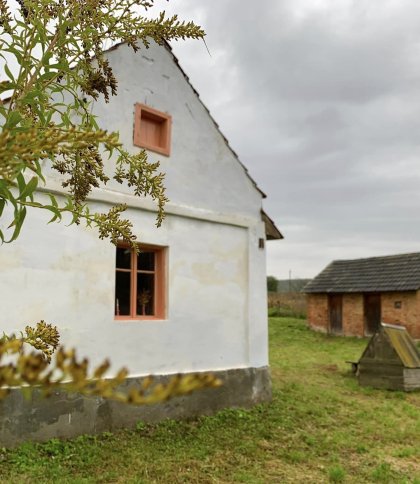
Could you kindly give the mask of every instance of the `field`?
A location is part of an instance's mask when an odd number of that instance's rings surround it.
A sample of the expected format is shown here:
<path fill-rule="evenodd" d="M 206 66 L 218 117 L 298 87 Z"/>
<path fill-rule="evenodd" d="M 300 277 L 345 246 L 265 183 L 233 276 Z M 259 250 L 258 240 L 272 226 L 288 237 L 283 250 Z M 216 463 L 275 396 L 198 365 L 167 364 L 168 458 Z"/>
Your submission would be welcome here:
<path fill-rule="evenodd" d="M 268 295 L 268 313 L 270 317 L 281 317 L 302 318 L 306 318 L 307 310 L 306 295 L 302 293 L 298 292 L 277 293 L 269 292 Z"/>
<path fill-rule="evenodd" d="M 408 394 L 359 388 L 344 360 L 358 359 L 367 341 L 321 335 L 308 330 L 303 319 L 271 318 L 270 323 L 272 373 L 274 394 L 273 403 L 258 406 L 250 410 L 226 410 L 214 416 L 187 422 L 167 421 L 158 425 L 149 425 L 139 422 L 136 430 L 104 434 L 94 437 L 83 436 L 71 441 L 53 440 L 45 444 L 26 444 L 13 451 L 0 452 L 0 482 L 42 482 L 77 483 L 102 482 L 155 483 L 320 483 L 332 482 L 365 483 L 420 483 L 420 393 Z"/>

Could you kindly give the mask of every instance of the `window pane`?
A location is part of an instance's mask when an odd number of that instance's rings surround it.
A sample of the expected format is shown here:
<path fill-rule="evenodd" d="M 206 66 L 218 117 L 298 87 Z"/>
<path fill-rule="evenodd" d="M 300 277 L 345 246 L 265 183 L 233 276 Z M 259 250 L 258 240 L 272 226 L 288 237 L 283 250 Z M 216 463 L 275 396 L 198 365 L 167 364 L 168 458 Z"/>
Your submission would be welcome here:
<path fill-rule="evenodd" d="M 137 315 L 154 315 L 154 295 L 155 291 L 154 284 L 154 274 L 145 274 L 137 273 Z"/>
<path fill-rule="evenodd" d="M 130 316 L 130 291 L 131 283 L 130 285 L 131 276 L 131 272 L 122 272 L 116 271 L 116 288 L 115 311 L 115 315 L 120 316 Z"/>
<path fill-rule="evenodd" d="M 122 269 L 130 269 L 131 267 L 131 249 L 127 248 L 117 247 L 116 256 L 116 267 Z"/>
<path fill-rule="evenodd" d="M 137 261 L 137 269 L 140 270 L 154 271 L 155 267 L 155 253 L 153 252 L 146 252 L 142 251 L 138 254 Z"/>

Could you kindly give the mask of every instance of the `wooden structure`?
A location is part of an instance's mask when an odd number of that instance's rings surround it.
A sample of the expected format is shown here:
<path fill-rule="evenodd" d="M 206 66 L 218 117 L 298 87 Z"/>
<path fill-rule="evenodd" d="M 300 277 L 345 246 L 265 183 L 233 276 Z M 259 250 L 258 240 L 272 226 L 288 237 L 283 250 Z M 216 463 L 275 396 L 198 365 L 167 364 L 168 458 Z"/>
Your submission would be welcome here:
<path fill-rule="evenodd" d="M 302 290 L 307 294 L 308 322 L 313 329 L 331 333 L 353 336 L 371 336 L 379 329 L 381 322 L 405 326 L 412 337 L 420 340 L 420 253 L 413 253 L 389 256 L 375 257 L 362 259 L 333 261 Z"/>
<path fill-rule="evenodd" d="M 382 323 L 380 328 L 371 338 L 357 365 L 357 376 L 360 385 L 383 389 L 410 391 L 420 389 L 420 353 L 414 341 L 404 327 Z"/>

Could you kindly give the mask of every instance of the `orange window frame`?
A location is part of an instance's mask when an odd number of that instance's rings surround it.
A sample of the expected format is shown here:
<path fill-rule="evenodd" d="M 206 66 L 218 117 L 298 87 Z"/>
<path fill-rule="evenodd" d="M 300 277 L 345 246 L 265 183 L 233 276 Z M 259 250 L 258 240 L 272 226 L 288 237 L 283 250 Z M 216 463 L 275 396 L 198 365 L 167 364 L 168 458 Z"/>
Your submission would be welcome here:
<path fill-rule="evenodd" d="M 130 269 L 117 268 L 115 264 L 115 272 L 130 272 L 130 315 L 123 315 L 115 314 L 117 307 L 115 303 L 114 316 L 114 320 L 156 320 L 165 319 L 166 315 L 166 252 L 164 247 L 148 245 L 139 245 L 140 252 L 152 252 L 154 255 L 154 271 L 138 270 L 137 265 L 138 254 L 127 243 L 118 243 L 117 248 L 130 249 L 130 256 L 131 258 Z M 137 273 L 154 274 L 153 315 L 137 315 Z"/>
<path fill-rule="evenodd" d="M 134 145 L 140 147 L 168 156 L 170 155 L 171 137 L 171 130 L 172 118 L 170 115 L 140 103 L 135 104 L 133 141 Z"/>

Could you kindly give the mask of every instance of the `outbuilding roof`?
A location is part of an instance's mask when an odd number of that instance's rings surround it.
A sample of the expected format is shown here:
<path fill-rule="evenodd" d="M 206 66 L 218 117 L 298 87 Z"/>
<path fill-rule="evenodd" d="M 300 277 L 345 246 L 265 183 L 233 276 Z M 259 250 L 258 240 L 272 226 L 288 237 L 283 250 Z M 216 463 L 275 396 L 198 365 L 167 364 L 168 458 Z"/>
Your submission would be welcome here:
<path fill-rule="evenodd" d="M 347 293 L 370 292 L 401 291 L 414 291 L 420 289 L 420 253 L 410 253 L 397 255 L 348 260 L 338 260 L 331 263 L 302 290 L 307 293 Z"/>

